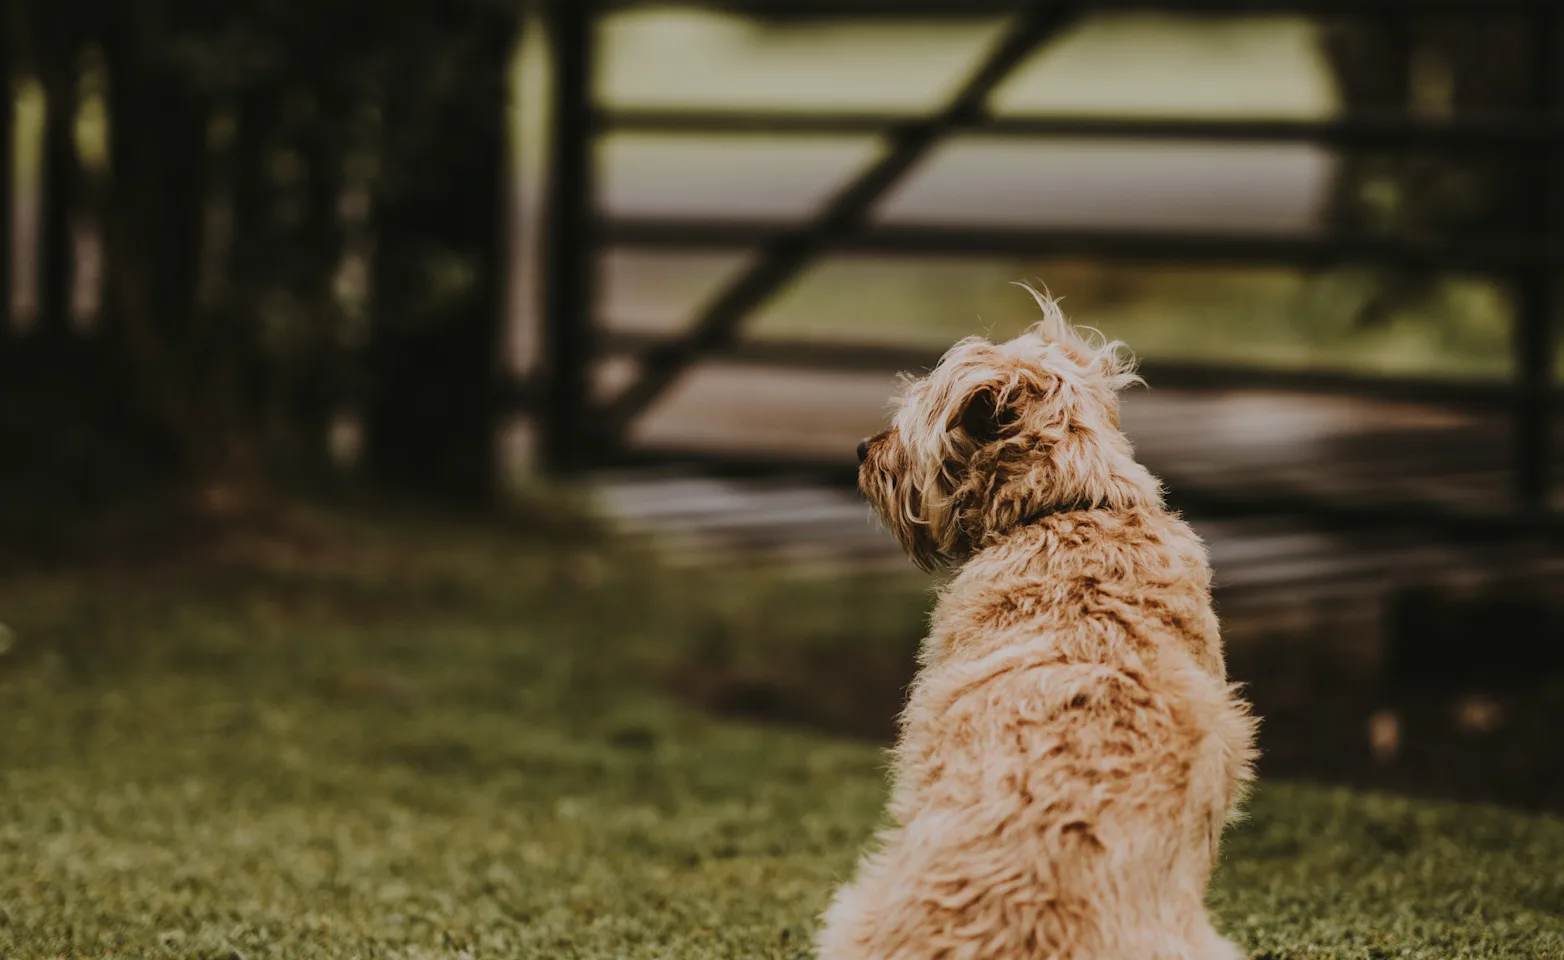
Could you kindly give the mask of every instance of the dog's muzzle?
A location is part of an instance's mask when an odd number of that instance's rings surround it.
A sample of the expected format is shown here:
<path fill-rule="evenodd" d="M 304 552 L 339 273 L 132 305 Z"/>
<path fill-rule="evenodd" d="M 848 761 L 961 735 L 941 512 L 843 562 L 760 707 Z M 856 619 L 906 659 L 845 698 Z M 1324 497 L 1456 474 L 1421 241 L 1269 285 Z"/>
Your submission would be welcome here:
<path fill-rule="evenodd" d="M 858 461 L 862 464 L 867 460 L 869 449 L 869 440 L 865 439 L 860 441 L 856 449 Z"/>

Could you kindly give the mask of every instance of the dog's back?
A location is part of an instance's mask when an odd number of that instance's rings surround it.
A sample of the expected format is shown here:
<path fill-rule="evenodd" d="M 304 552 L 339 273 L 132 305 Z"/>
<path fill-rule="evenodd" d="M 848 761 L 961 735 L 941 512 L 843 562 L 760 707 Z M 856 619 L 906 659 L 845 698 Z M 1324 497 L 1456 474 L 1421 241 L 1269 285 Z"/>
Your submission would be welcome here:
<path fill-rule="evenodd" d="M 956 345 L 925 379 L 909 381 L 891 428 L 861 445 L 860 489 L 920 567 L 960 569 L 942 594 L 898 740 L 889 827 L 827 912 L 819 943 L 826 960 L 999 960 L 1228 960 L 1238 953 L 1211 928 L 1203 902 L 1223 826 L 1240 800 L 1253 756 L 1253 720 L 1226 680 L 1204 548 L 1190 529 L 1163 506 L 1160 483 L 1136 461 L 1118 420 L 1118 391 L 1136 380 L 1119 346 L 1092 340 L 1066 324 L 1053 303 L 1039 296 L 1046 320 L 1023 336 L 1000 346 L 973 338 Z"/>
<path fill-rule="evenodd" d="M 853 887 L 840 894 L 824 944 L 826 957 L 1204 958 L 1234 956 L 1205 919 L 1204 898 L 1220 830 L 1247 777 L 1253 731 L 1245 708 L 1230 696 L 1221 667 L 1200 545 L 1181 523 L 1171 518 L 1125 517 L 1095 511 L 1054 516 L 974 557 L 945 592 L 937 611 L 925 663 L 905 713 L 890 814 L 895 823 Z"/>

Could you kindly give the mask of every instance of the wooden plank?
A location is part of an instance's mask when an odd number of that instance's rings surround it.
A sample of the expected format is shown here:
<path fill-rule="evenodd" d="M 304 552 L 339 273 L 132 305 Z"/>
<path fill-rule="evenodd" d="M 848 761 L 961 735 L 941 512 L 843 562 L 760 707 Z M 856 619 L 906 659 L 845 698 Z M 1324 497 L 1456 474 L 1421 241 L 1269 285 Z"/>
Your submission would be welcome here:
<path fill-rule="evenodd" d="M 839 253 L 977 258 L 1013 256 L 1095 258 L 1131 261 L 1163 261 L 1241 266 L 1263 265 L 1317 268 L 1346 263 L 1371 262 L 1408 269 L 1489 272 L 1564 266 L 1564 246 L 1555 240 L 1529 236 L 1415 241 L 1373 237 L 1224 232 L 1207 234 L 1138 230 L 1051 230 L 933 225 L 880 225 L 814 242 Z M 759 221 L 637 218 L 603 218 L 598 231 L 605 244 L 695 251 L 769 246 L 797 235 L 793 224 Z M 710 338 L 697 353 L 721 344 L 725 338 Z"/>
<path fill-rule="evenodd" d="M 1130 141 L 1165 140 L 1240 143 L 1313 143 L 1344 147 L 1490 149 L 1564 140 L 1564 123 L 1525 116 L 1463 117 L 1440 121 L 1411 116 L 1361 116 L 1323 120 L 1188 118 L 1175 119 L 1057 115 L 989 115 L 985 113 L 956 124 L 952 133 L 979 138 L 1081 138 Z M 905 128 L 925 122 L 922 117 L 895 113 L 647 109 L 600 110 L 593 118 L 599 131 L 691 135 L 802 135 L 871 136 L 894 135 Z"/>

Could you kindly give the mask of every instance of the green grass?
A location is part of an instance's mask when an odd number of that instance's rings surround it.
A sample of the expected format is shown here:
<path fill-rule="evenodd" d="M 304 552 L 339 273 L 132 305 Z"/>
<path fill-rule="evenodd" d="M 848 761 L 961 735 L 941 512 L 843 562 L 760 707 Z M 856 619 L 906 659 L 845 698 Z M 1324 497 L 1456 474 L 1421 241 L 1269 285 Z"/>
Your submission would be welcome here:
<path fill-rule="evenodd" d="M 478 532 L 404 520 L 388 527 L 316 517 L 290 523 L 287 535 L 252 536 L 213 547 L 216 559 L 21 577 L 0 583 L 0 616 L 14 636 L 0 669 L 0 951 L 7 957 L 558 957 L 806 957 L 814 918 L 876 821 L 882 796 L 882 754 L 875 745 L 718 720 L 666 696 L 656 678 L 692 658 L 757 659 L 761 648 L 821 655 L 833 643 L 887 643 L 915 626 L 923 603 L 902 579 L 843 581 L 749 571 L 670 572 L 642 553 L 590 535 L 568 549 L 514 529 Z M 1286 784 L 1265 784 L 1232 841 L 1212 898 L 1222 925 L 1261 958 L 1564 957 L 1564 822 L 1552 818 Z"/>

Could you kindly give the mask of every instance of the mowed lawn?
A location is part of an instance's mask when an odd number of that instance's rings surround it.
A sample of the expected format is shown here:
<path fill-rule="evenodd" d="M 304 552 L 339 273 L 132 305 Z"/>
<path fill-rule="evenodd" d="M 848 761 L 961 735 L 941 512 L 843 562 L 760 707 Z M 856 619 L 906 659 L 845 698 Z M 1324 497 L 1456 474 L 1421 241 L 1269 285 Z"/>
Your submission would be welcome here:
<path fill-rule="evenodd" d="M 807 957 L 816 915 L 875 825 L 884 790 L 881 746 L 713 718 L 671 697 L 663 678 L 691 658 L 785 656 L 794 648 L 816 658 L 833 643 L 904 643 L 925 602 L 906 582 L 727 570 L 669 570 L 648 553 L 554 522 L 550 533 L 523 519 L 483 531 L 406 518 L 387 523 L 296 513 L 285 524 L 216 541 L 194 560 L 106 564 L 90 572 L 14 575 L 0 584 L 0 716 L 0 951 L 7 959 L 59 957 L 322 958 L 373 957 L 618 958 Z M 1265 783 L 1231 842 L 1211 900 L 1223 926 L 1257 958 L 1564 958 L 1564 820 L 1295 784 Z"/>

